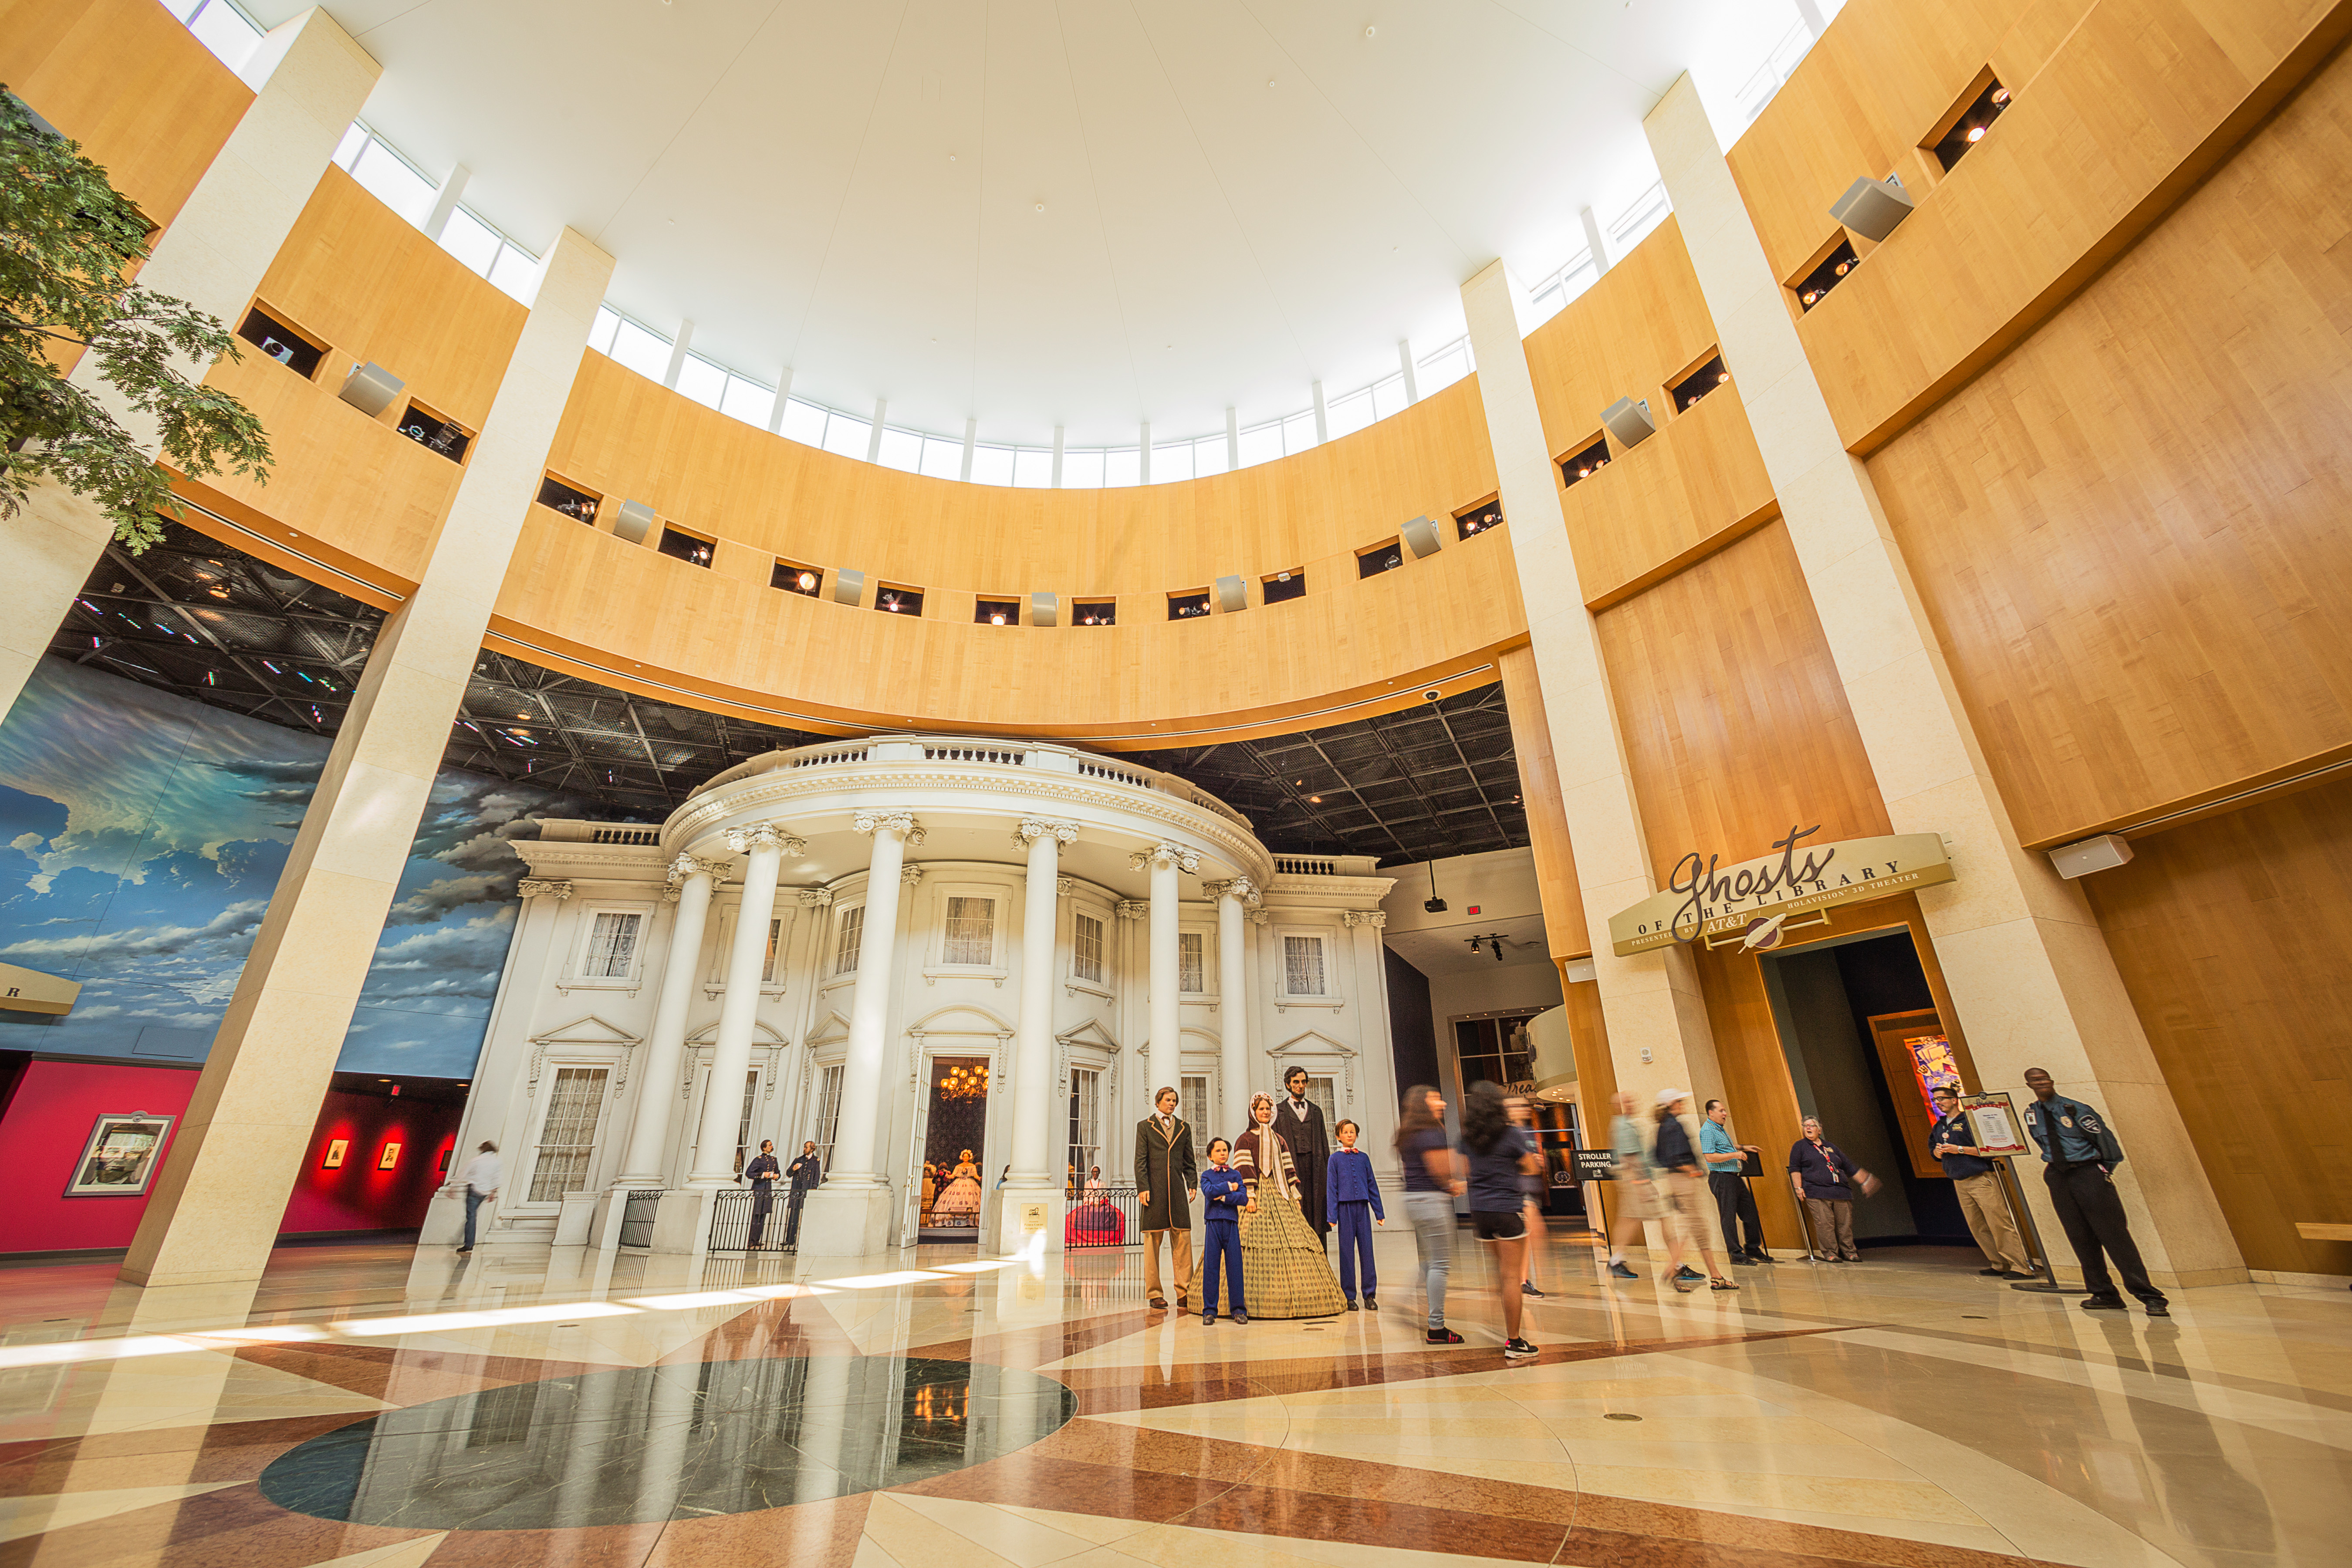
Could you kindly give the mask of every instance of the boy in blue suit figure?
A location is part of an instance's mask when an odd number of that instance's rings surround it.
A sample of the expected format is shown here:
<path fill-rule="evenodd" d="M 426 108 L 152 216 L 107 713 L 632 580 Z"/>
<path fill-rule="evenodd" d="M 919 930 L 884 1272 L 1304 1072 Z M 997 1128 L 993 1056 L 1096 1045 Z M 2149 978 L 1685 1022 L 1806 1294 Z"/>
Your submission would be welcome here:
<path fill-rule="evenodd" d="M 1228 1167 L 1231 1145 L 1224 1138 L 1214 1138 L 1208 1146 L 1209 1167 L 1200 1173 L 1199 1188 L 1205 1212 L 1202 1271 L 1203 1302 L 1202 1320 L 1205 1325 L 1215 1322 L 1220 1274 L 1229 1270 L 1230 1317 L 1235 1323 L 1246 1325 L 1239 1225 L 1240 1213 L 1253 1211 L 1256 1206 L 1241 1177 Z"/>
<path fill-rule="evenodd" d="M 1339 1279 L 1349 1310 L 1359 1310 L 1357 1293 L 1359 1258 L 1360 1261 L 1364 1309 L 1377 1310 L 1377 1280 L 1371 1241 L 1371 1226 L 1384 1224 L 1384 1211 L 1370 1156 L 1354 1147 L 1360 1130 L 1351 1120 L 1341 1120 L 1335 1130 L 1340 1147 L 1329 1155 L 1325 1184 L 1327 1220 L 1339 1229 Z"/>

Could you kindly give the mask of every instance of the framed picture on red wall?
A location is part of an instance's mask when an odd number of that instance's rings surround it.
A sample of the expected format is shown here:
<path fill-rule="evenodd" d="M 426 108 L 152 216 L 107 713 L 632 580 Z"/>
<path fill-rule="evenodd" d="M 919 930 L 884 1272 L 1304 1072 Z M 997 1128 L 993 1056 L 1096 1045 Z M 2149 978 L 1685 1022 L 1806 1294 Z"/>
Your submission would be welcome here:
<path fill-rule="evenodd" d="M 399 1142 L 386 1142 L 381 1152 L 377 1168 L 381 1171 L 389 1171 L 396 1167 L 403 1146 Z"/>
<path fill-rule="evenodd" d="M 320 1163 L 320 1168 L 326 1170 L 336 1170 L 341 1168 L 345 1162 L 349 1145 L 349 1139 L 337 1138 L 330 1141 L 326 1146 Z"/>
<path fill-rule="evenodd" d="M 99 1115 L 65 1189 L 64 1196 L 132 1196 L 144 1194 L 152 1180 L 163 1147 L 176 1117 L 130 1112 Z"/>

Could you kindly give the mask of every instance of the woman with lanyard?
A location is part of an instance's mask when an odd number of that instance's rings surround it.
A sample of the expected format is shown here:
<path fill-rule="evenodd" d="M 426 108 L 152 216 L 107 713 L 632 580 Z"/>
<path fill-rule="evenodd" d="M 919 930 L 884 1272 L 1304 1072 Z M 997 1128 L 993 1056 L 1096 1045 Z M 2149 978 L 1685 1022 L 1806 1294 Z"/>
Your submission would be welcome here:
<path fill-rule="evenodd" d="M 1802 1137 L 1791 1147 L 1788 1167 L 1795 1192 L 1805 1211 L 1812 1235 L 1814 1258 L 1826 1262 L 1861 1262 L 1853 1237 L 1852 1213 L 1857 1187 L 1865 1194 L 1875 1189 L 1877 1181 L 1824 1139 L 1819 1119 L 1807 1116 L 1801 1123 Z"/>

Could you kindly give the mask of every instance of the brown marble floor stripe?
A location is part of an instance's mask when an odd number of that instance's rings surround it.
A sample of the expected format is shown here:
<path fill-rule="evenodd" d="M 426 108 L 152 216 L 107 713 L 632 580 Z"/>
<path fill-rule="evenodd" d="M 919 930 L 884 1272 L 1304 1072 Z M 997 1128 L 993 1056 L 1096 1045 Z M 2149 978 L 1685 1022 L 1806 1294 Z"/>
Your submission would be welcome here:
<path fill-rule="evenodd" d="M 247 1345 L 235 1352 L 237 1359 L 404 1406 L 491 1388 L 597 1371 L 620 1370 L 617 1364 L 509 1355 L 484 1355 L 427 1348 L 354 1344 Z"/>
<path fill-rule="evenodd" d="M 798 1568 L 847 1568 L 855 1558 L 874 1493 L 864 1494 L 740 1514 L 675 1521 L 662 1532 L 645 1568 L 746 1568 L 768 1564 Z M 436 1568 L 444 1568 L 438 1552 L 433 1560 Z"/>
<path fill-rule="evenodd" d="M 0 1568 L 302 1568 L 336 1557 L 419 1538 L 432 1531 L 346 1524 L 287 1511 L 264 1498 L 255 1485 L 246 1483 L 0 1544 Z"/>
<path fill-rule="evenodd" d="M 18 1497 L 181 1482 L 253 1479 L 277 1457 L 302 1441 L 367 1417 L 365 1412 L 348 1412 L 146 1429 L 73 1437 L 24 1441 L 0 1446 L 0 1496 Z"/>

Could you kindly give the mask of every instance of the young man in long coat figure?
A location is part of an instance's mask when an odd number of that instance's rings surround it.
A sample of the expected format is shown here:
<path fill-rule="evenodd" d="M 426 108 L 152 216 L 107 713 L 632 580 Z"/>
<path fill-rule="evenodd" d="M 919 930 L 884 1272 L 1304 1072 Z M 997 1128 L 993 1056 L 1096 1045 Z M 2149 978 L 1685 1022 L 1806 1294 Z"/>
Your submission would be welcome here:
<path fill-rule="evenodd" d="M 1306 1097 L 1308 1076 L 1303 1068 L 1293 1066 L 1284 1075 L 1286 1096 L 1276 1106 L 1273 1125 L 1289 1147 L 1297 1168 L 1302 1213 L 1315 1231 L 1318 1241 L 1328 1246 L 1329 1222 L 1326 1213 L 1325 1185 L 1331 1146 L 1330 1133 L 1321 1107 Z"/>
<path fill-rule="evenodd" d="M 1143 1119 L 1137 1127 L 1135 1175 L 1145 1259 L 1145 1282 L 1150 1306 L 1156 1310 L 1167 1308 L 1160 1274 L 1160 1242 L 1163 1232 L 1170 1237 L 1171 1267 L 1180 1311 L 1187 1307 L 1187 1291 L 1192 1274 L 1191 1205 L 1198 1182 L 1198 1164 L 1190 1125 L 1176 1114 L 1179 1099 L 1176 1089 L 1163 1087 L 1154 1094 L 1155 1113 Z"/>

